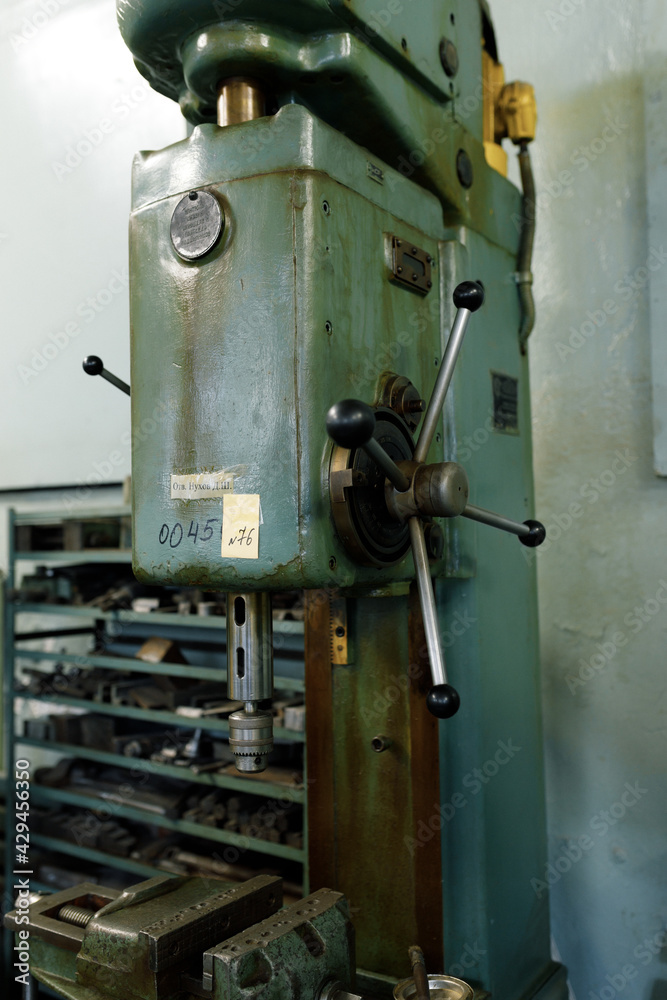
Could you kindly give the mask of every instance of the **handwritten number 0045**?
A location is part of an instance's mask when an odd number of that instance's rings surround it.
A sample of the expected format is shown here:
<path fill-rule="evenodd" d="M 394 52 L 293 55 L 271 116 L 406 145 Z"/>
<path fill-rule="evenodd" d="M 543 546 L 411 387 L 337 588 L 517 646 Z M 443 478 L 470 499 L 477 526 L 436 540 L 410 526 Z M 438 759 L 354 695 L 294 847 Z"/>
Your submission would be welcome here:
<path fill-rule="evenodd" d="M 184 537 L 184 530 L 181 522 L 176 522 L 171 529 L 166 523 L 161 526 L 158 538 L 160 544 L 165 545 L 168 540 L 170 548 L 175 548 L 179 546 Z M 198 522 L 191 521 L 189 530 L 186 537 L 193 537 L 195 544 L 198 540 L 205 542 L 210 540 L 213 536 L 213 529 L 211 525 L 221 520 L 218 518 L 211 518 L 206 521 L 205 526 L 200 536 Z"/>

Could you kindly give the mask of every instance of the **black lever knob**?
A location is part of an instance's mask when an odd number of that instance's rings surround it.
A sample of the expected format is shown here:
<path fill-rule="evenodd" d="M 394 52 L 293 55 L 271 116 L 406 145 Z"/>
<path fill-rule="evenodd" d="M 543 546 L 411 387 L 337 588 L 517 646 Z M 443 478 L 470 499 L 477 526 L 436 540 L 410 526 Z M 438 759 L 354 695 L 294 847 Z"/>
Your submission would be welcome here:
<path fill-rule="evenodd" d="M 375 416 L 371 407 L 357 399 L 345 399 L 333 405 L 327 413 L 326 424 L 327 432 L 338 446 L 349 449 L 363 447 L 372 438 L 376 422 Z"/>
<path fill-rule="evenodd" d="M 529 533 L 519 536 L 520 543 L 528 547 L 536 547 L 542 544 L 546 537 L 546 530 L 544 525 L 540 522 L 536 520 L 528 520 L 522 523 L 530 528 Z"/>
<path fill-rule="evenodd" d="M 449 718 L 456 714 L 460 706 L 460 698 L 458 692 L 450 685 L 446 683 L 433 686 L 429 692 L 427 699 L 427 706 L 432 715 L 438 718 L 443 719 Z"/>
<path fill-rule="evenodd" d="M 326 420 L 327 432 L 338 446 L 348 449 L 361 448 L 369 455 L 399 492 L 406 492 L 409 488 L 410 484 L 408 479 L 373 436 L 376 424 L 375 416 L 371 407 L 359 400 L 353 399 L 345 399 L 329 408 Z"/>
<path fill-rule="evenodd" d="M 83 371 L 90 375 L 99 375 L 116 387 L 128 395 L 131 394 L 130 386 L 125 382 L 104 368 L 102 359 L 97 356 L 87 356 L 82 363 Z"/>
<path fill-rule="evenodd" d="M 472 281 L 463 281 L 455 289 L 453 295 L 453 301 L 455 306 L 459 309 L 464 308 L 471 312 L 477 311 L 483 304 L 485 295 L 483 287 L 480 283 Z"/>
<path fill-rule="evenodd" d="M 89 356 L 84 359 L 82 366 L 85 372 L 90 375 L 100 375 L 104 369 L 102 359 L 96 356 Z"/>

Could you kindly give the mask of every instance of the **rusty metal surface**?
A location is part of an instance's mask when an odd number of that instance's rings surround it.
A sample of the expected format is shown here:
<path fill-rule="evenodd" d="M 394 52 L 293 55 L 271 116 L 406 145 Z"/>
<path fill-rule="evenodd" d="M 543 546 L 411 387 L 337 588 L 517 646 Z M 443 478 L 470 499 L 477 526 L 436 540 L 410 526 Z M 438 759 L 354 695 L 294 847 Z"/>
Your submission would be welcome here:
<path fill-rule="evenodd" d="M 355 964 L 354 935 L 346 901 L 340 893 L 327 889 L 321 889 L 242 933 L 230 938 L 204 955 L 205 982 L 210 983 L 213 1000 L 245 1000 L 248 996 L 259 995 L 266 1000 L 314 1000 L 328 982 L 339 982 L 348 989 L 354 981 Z"/>
<path fill-rule="evenodd" d="M 406 857 L 404 837 L 411 833 L 410 800 L 409 717 L 402 684 L 407 660 L 407 602 L 405 598 L 357 599 L 351 616 L 357 651 L 356 663 L 333 670 L 334 717 L 338 720 L 333 745 L 335 789 L 336 888 L 346 891 L 358 929 L 357 941 L 359 962 L 362 967 L 386 974 L 398 974 L 405 965 L 406 946 L 416 938 L 414 872 Z M 377 755 L 370 742 L 379 730 L 392 739 L 392 749 Z"/>
<path fill-rule="evenodd" d="M 187 971 L 189 963 L 223 938 L 244 929 L 279 909 L 282 902 L 282 884 L 280 879 L 269 876 L 258 876 L 246 883 L 221 891 L 219 881 L 200 878 L 168 879 L 164 891 L 160 891 L 159 878 L 143 883 L 127 896 L 124 905 L 118 900 L 93 919 L 86 929 L 77 961 L 77 985 L 119 1000 L 136 997 L 142 1000 L 156 1000 L 172 995 L 175 980 L 182 971 Z M 148 890 L 141 892 L 142 885 Z"/>
<path fill-rule="evenodd" d="M 439 801 L 437 723 L 424 708 L 428 664 L 419 653 L 424 644 L 418 611 L 409 615 L 408 597 L 348 599 L 348 625 L 356 654 L 348 665 L 330 665 L 328 650 L 317 634 L 328 624 L 328 601 L 312 598 L 312 613 L 306 620 L 306 678 L 308 731 L 309 817 L 311 879 L 315 884 L 324 881 L 348 897 L 357 933 L 358 966 L 383 974 L 399 976 L 405 975 L 407 948 L 414 939 L 422 941 L 430 967 L 440 969 L 442 958 L 440 847 L 436 837 L 411 854 L 407 845 L 421 820 L 427 821 Z M 388 748 L 379 754 L 372 747 L 378 732 L 386 733 Z"/>
<path fill-rule="evenodd" d="M 42 931 L 36 931 L 30 947 L 31 970 L 37 979 L 71 1000 L 185 1000 L 185 996 L 208 996 L 212 1000 L 243 1000 L 252 988 L 260 988 L 263 1000 L 315 1000 L 327 983 L 336 982 L 347 990 L 353 985 L 355 972 L 354 933 L 346 900 L 339 892 L 324 888 L 282 909 L 282 884 L 280 879 L 261 875 L 242 885 L 218 892 L 221 882 L 199 878 L 165 879 L 159 875 L 112 898 L 110 891 L 87 885 L 77 887 L 71 894 L 81 904 L 100 908 L 83 933 L 83 943 L 77 960 L 68 950 L 46 942 Z M 50 909 L 62 910 L 62 899 Z"/>
<path fill-rule="evenodd" d="M 331 403 L 346 396 L 372 400 L 387 361 L 426 395 L 433 384 L 440 347 L 439 284 L 426 296 L 388 281 L 385 232 L 396 230 L 430 254 L 438 268 L 437 238 L 443 234 L 441 209 L 435 198 L 395 173 L 387 173 L 387 183 L 381 186 L 367 176 L 368 155 L 294 105 L 269 118 L 233 127 L 201 126 L 191 138 L 157 153 L 140 154 L 135 163 L 131 241 L 132 378 L 139 389 L 132 396 L 133 421 L 142 430 L 134 447 L 134 570 L 139 579 L 202 585 L 247 590 L 379 583 L 377 569 L 361 566 L 344 550 L 325 508 L 328 490 L 321 473 L 329 454 L 324 418 Z M 222 497 L 214 495 L 188 500 L 170 493 L 171 475 L 195 475 L 224 471 L 233 479 L 233 494 L 261 495 L 258 558 L 221 558 Z M 181 261 L 168 238 L 171 214 L 186 190 L 210 191 L 223 207 L 227 223 L 218 245 L 198 263 Z M 411 577 L 410 557 L 381 573 L 384 582 Z M 247 150 L 250 129 L 267 153 L 260 164 Z M 387 331 L 396 331 L 388 346 Z"/>
<path fill-rule="evenodd" d="M 56 893 L 45 895 L 31 904 L 28 913 L 30 922 L 18 924 L 18 919 L 25 911 L 10 911 L 5 917 L 5 928 L 15 932 L 22 926 L 27 928 L 32 936 L 67 951 L 78 952 L 84 935 L 84 928 L 58 919 L 58 913 L 63 907 L 72 906 L 93 911 L 101 909 L 112 902 L 119 894 L 118 890 L 106 888 L 92 883 L 82 883 L 75 887 L 62 890 Z"/>
<path fill-rule="evenodd" d="M 413 976 L 416 1000 L 429 1000 L 429 987 L 423 951 L 418 945 L 412 945 L 408 950 L 409 957 L 412 967 Z"/>
<path fill-rule="evenodd" d="M 309 853 L 308 862 L 310 884 L 335 887 L 335 823 L 333 754 L 334 732 L 330 635 L 331 623 L 329 593 L 323 590 L 305 591 L 305 614 L 304 621 L 307 772 L 308 780 L 307 812 Z"/>
<path fill-rule="evenodd" d="M 408 600 L 408 670 L 410 681 L 408 692 L 410 719 L 410 749 L 412 804 L 412 837 L 416 839 L 423 823 L 428 828 L 429 822 L 436 813 L 440 803 L 439 722 L 425 708 L 427 695 L 431 685 L 431 680 L 424 628 L 417 587 L 413 581 Z M 422 841 L 412 855 L 415 872 L 415 905 L 416 939 L 420 941 L 428 970 L 444 970 L 443 940 L 442 871 L 440 838 L 434 835 L 428 842 Z M 407 858 L 410 850 L 404 845 Z"/>

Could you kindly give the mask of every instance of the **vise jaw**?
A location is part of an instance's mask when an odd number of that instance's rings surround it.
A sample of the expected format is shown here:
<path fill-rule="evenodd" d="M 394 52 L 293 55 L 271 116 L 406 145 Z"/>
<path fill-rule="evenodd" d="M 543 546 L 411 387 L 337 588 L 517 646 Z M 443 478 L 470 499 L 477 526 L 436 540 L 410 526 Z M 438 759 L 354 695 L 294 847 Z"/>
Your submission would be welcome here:
<path fill-rule="evenodd" d="M 69 1000 L 188 1000 L 201 997 L 211 1000 L 241 1000 L 249 990 L 264 1000 L 274 1000 L 289 995 L 295 1000 L 316 1000 L 331 982 L 352 985 L 354 974 L 354 937 L 345 899 L 340 893 L 324 889 L 282 910 L 282 879 L 262 874 L 238 886 L 213 879 L 157 876 L 123 892 L 89 884 L 39 898 L 28 908 L 29 922 L 27 928 L 18 910 L 9 913 L 4 921 L 10 930 L 29 930 L 32 976 Z"/>

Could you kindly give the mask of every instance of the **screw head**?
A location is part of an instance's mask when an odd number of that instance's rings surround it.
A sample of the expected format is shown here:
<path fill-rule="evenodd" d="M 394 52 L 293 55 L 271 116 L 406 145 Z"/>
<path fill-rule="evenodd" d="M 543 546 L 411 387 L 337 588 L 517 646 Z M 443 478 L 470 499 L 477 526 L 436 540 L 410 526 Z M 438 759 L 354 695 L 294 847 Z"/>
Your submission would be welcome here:
<path fill-rule="evenodd" d="M 451 78 L 457 74 L 459 67 L 459 61 L 457 49 L 453 42 L 447 38 L 443 37 L 440 42 L 439 51 L 440 59 L 442 67 L 447 76 Z"/>
<path fill-rule="evenodd" d="M 435 522 L 425 525 L 425 541 L 428 557 L 435 560 L 442 558 L 444 550 L 444 534 L 441 527 Z"/>
<path fill-rule="evenodd" d="M 473 168 L 470 158 L 465 150 L 459 149 L 457 153 L 456 162 L 457 177 L 464 188 L 470 188 L 473 182 Z"/>

